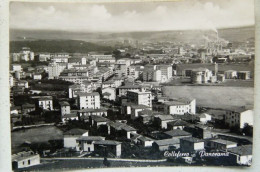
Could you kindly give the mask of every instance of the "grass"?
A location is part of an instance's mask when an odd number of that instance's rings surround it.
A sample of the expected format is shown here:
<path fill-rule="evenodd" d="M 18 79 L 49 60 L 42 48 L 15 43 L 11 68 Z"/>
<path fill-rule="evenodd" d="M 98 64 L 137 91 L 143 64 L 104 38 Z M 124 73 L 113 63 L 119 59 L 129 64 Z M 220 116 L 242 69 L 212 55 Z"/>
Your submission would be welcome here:
<path fill-rule="evenodd" d="M 253 87 L 234 87 L 228 86 L 230 87 L 220 86 L 165 86 L 163 89 L 163 93 L 171 98 L 180 98 L 184 97 L 189 98 L 195 98 L 198 106 L 208 107 L 213 108 L 219 108 L 221 109 L 226 108 L 231 106 L 235 107 L 240 106 L 245 106 L 249 105 L 249 106 L 253 105 L 253 100 L 254 94 Z"/>
<path fill-rule="evenodd" d="M 62 139 L 63 137 L 63 133 L 61 130 L 54 126 L 44 126 L 40 127 L 28 129 L 23 130 L 15 131 L 11 133 L 12 145 L 12 149 L 14 149 L 18 147 L 26 141 L 28 141 L 32 143 L 42 143 L 47 142 L 50 140 L 55 140 Z"/>

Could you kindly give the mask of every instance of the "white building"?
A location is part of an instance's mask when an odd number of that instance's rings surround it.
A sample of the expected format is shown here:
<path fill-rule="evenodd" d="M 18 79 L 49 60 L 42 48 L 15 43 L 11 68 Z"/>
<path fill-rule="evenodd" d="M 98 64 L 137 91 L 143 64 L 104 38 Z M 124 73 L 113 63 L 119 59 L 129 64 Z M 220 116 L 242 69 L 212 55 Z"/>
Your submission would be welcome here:
<path fill-rule="evenodd" d="M 136 91 L 132 90 L 134 91 L 127 91 L 127 97 L 128 101 L 134 103 L 138 105 L 144 105 L 150 107 L 152 107 L 152 96 L 151 92 L 145 91 Z"/>
<path fill-rule="evenodd" d="M 184 115 L 185 113 L 194 114 L 196 113 L 196 99 L 190 99 L 192 100 L 186 99 L 180 99 L 176 100 L 172 100 L 164 103 L 164 113 L 169 114 L 175 115 L 173 114 L 180 115 Z"/>
<path fill-rule="evenodd" d="M 237 71 L 233 70 L 228 70 L 224 72 L 224 74 L 226 79 L 233 79 L 237 78 Z"/>
<path fill-rule="evenodd" d="M 194 83 L 207 83 L 211 81 L 212 75 L 213 77 L 212 71 L 209 70 L 205 68 L 196 68 L 198 69 L 193 69 L 191 72 L 191 82 Z"/>
<path fill-rule="evenodd" d="M 94 143 L 101 140 L 105 140 L 105 137 L 95 136 L 80 136 L 80 137 L 76 139 L 77 147 L 76 145 L 76 150 L 78 151 L 89 152 L 93 152 L 94 150 Z"/>
<path fill-rule="evenodd" d="M 180 141 L 180 148 L 182 152 L 195 152 L 199 151 L 204 150 L 204 141 L 193 137 L 184 137 L 186 138 L 181 138 Z"/>
<path fill-rule="evenodd" d="M 48 79 L 53 79 L 58 78 L 60 74 L 66 67 L 66 63 L 50 63 L 48 66 Z"/>
<path fill-rule="evenodd" d="M 45 110 L 53 110 L 53 102 L 52 98 L 51 98 L 43 97 L 45 98 L 40 98 L 39 97 L 37 106 Z"/>
<path fill-rule="evenodd" d="M 76 148 L 78 144 L 76 143 L 76 139 L 82 136 L 88 136 L 88 130 L 81 129 L 77 128 L 76 128 L 65 132 L 64 135 L 64 147 L 67 148 L 76 149 Z"/>
<path fill-rule="evenodd" d="M 22 71 L 22 68 L 20 64 L 13 64 L 12 67 L 12 71 L 15 72 L 17 71 L 20 72 Z"/>
<path fill-rule="evenodd" d="M 116 100 L 116 88 L 108 87 L 107 88 L 103 88 L 102 91 L 103 98 L 114 101 Z"/>
<path fill-rule="evenodd" d="M 41 80 L 42 78 L 42 77 L 41 73 L 34 73 L 33 75 L 33 79 L 36 80 Z"/>
<path fill-rule="evenodd" d="M 158 65 L 157 64 L 156 69 L 161 71 L 161 77 L 163 81 L 164 79 L 163 78 L 167 79 L 165 80 L 170 80 L 168 79 L 172 78 L 173 74 L 172 73 L 172 66 L 170 65 Z"/>
<path fill-rule="evenodd" d="M 13 170 L 16 169 L 28 167 L 40 164 L 40 156 L 39 154 L 35 154 L 31 151 L 26 152 L 25 150 L 24 152 L 20 152 L 16 154 L 13 154 L 12 157 L 12 164 Z"/>
<path fill-rule="evenodd" d="M 118 87 L 119 89 L 119 96 L 118 94 L 119 97 L 124 96 L 128 95 L 127 94 L 127 91 L 141 91 L 142 90 L 142 86 L 140 85 L 127 85 Z"/>
<path fill-rule="evenodd" d="M 225 123 L 231 127 L 238 126 L 242 129 L 245 125 L 246 123 L 251 126 L 253 126 L 253 121 L 254 111 L 252 110 L 246 110 L 243 108 L 236 108 L 238 109 L 231 110 L 227 110 L 225 116 Z"/>
<path fill-rule="evenodd" d="M 100 96 L 98 92 L 88 93 L 83 93 L 79 92 L 78 94 L 77 92 L 78 97 L 77 99 L 78 107 L 81 109 L 99 109 L 100 107 Z"/>

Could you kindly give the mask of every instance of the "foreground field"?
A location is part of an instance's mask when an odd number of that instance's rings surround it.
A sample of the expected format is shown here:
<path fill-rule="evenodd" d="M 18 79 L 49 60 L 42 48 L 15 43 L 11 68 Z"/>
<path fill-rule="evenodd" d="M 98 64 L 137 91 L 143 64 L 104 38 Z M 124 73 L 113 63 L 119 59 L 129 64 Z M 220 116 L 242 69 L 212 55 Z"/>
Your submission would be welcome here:
<path fill-rule="evenodd" d="M 55 140 L 62 139 L 63 137 L 63 133 L 61 130 L 54 126 L 44 126 L 40 127 L 22 130 L 12 132 L 11 134 L 12 144 L 12 148 L 14 149 L 18 147 L 18 146 L 22 144 L 26 141 L 33 143 L 47 142 L 50 140 Z"/>
<path fill-rule="evenodd" d="M 183 98 L 181 97 L 190 98 L 195 98 L 198 106 L 208 107 L 213 108 L 227 108 L 233 106 L 251 106 L 253 105 L 253 101 L 254 95 L 253 87 L 239 87 L 211 86 L 165 86 L 163 89 L 163 93 L 171 98 Z"/>

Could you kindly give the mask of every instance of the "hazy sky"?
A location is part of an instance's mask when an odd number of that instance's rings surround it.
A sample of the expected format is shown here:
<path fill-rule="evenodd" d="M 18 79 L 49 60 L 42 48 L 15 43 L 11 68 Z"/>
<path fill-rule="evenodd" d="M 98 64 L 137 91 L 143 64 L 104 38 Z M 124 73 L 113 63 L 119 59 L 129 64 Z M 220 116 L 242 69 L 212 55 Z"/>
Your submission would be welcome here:
<path fill-rule="evenodd" d="M 192 29 L 210 29 L 228 27 L 233 27 L 253 25 L 254 23 L 254 0 L 183 0 L 175 2 L 122 3 L 48 3 L 44 3 L 40 2 L 36 3 L 22 2 L 14 2 L 10 3 L 10 28 L 31 29 L 48 29 L 74 31 L 80 30 L 81 31 L 148 31 L 169 30 Z"/>

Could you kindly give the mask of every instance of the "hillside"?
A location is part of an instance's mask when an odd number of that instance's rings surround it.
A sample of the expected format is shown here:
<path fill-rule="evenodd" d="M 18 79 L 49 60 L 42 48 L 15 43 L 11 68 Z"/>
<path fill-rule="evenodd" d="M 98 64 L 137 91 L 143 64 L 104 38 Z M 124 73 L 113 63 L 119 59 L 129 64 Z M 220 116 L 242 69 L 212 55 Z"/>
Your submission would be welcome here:
<path fill-rule="evenodd" d="M 75 40 L 34 40 L 32 41 L 11 41 L 10 44 L 10 51 L 11 53 L 20 51 L 22 47 L 30 47 L 32 51 L 37 52 L 48 52 L 53 53 L 58 52 L 77 53 L 87 53 L 91 51 L 112 51 L 113 49 L 112 47 L 106 46 L 101 46 L 93 43 Z"/>
<path fill-rule="evenodd" d="M 59 40 L 81 40 L 90 42 L 111 41 L 121 41 L 125 39 L 144 41 L 166 41 L 189 42 L 195 42 L 204 40 L 203 36 L 206 34 L 215 35 L 215 32 L 212 30 L 198 30 L 160 31 L 154 31 L 132 32 L 119 32 L 115 33 L 107 32 L 72 32 L 68 31 L 40 30 L 18 30 L 10 29 L 10 41 L 17 40 L 24 40 L 25 37 L 27 41 L 28 40 L 48 39 Z M 254 38 L 255 30 L 254 26 L 247 27 L 233 28 L 222 29 L 218 29 L 219 35 L 220 37 L 233 42 L 237 42 L 243 41 Z"/>

